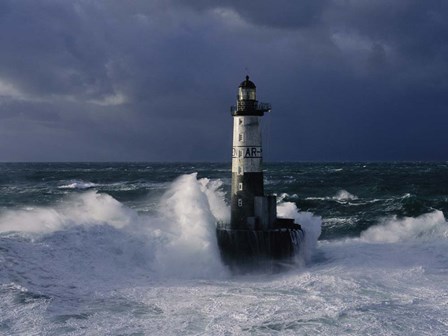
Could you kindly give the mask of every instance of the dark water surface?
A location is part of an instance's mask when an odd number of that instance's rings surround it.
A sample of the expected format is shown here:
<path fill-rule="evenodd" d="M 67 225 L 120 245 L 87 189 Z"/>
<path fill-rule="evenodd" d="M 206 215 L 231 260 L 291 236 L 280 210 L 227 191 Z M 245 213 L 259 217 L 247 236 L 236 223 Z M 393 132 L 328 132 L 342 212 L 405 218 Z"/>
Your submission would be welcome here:
<path fill-rule="evenodd" d="M 395 215 L 399 217 L 415 217 L 438 209 L 446 214 L 448 210 L 448 163 L 285 163 L 265 164 L 265 188 L 267 193 L 275 193 L 286 201 L 294 202 L 300 210 L 309 211 L 323 218 L 322 239 L 338 238 L 345 235 L 354 236 L 374 224 L 381 218 Z M 0 208 L 17 208 L 29 206 L 49 206 L 68 194 L 93 189 L 101 193 L 106 193 L 128 206 L 140 209 L 140 201 L 152 195 L 162 195 L 172 181 L 180 175 L 198 172 L 198 178 L 221 179 L 224 183 L 222 188 L 229 196 L 231 176 L 228 163 L 31 163 L 2 163 L 0 167 Z"/>
<path fill-rule="evenodd" d="M 280 275 L 265 269 L 256 274 L 234 275 L 221 263 L 216 243 L 215 222 L 229 217 L 230 163 L 1 163 L 0 171 L 0 335 L 340 335 L 446 335 L 448 328 L 448 163 L 417 163 L 285 163 L 265 164 L 265 190 L 278 196 L 278 211 L 299 218 L 308 238 L 321 230 L 319 241 L 308 241 L 298 264 Z"/>

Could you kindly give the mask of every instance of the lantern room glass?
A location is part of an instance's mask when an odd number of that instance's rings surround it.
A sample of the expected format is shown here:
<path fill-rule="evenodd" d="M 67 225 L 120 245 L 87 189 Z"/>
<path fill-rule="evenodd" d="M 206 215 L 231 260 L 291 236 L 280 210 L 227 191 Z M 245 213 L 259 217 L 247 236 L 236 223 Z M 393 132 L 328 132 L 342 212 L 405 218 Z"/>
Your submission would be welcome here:
<path fill-rule="evenodd" d="M 239 99 L 242 100 L 256 100 L 256 90 L 253 88 L 239 88 Z"/>

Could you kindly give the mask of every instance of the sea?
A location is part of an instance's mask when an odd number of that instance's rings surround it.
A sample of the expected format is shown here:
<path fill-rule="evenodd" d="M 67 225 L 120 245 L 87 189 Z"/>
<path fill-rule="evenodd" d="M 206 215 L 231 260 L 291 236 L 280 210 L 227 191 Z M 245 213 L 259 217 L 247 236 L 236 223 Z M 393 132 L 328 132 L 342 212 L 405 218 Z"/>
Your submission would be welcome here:
<path fill-rule="evenodd" d="M 280 268 L 267 266 L 254 270 L 234 272 L 221 262 L 215 234 L 216 222 L 228 220 L 231 176 L 229 163 L 0 163 L 0 335 L 388 335 L 448 335 L 448 162 L 400 162 L 382 163 L 361 162 L 357 163 L 265 163 L 265 193 L 276 194 L 278 215 L 295 218 L 305 232 L 305 239 L 294 260 Z"/>

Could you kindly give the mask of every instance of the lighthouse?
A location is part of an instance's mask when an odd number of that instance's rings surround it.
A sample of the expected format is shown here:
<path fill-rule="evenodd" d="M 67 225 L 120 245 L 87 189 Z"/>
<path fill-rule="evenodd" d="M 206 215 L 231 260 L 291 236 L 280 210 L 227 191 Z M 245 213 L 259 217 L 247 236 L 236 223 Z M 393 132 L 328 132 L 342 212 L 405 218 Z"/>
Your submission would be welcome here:
<path fill-rule="evenodd" d="M 264 191 L 262 165 L 262 159 L 263 155 L 260 123 L 260 119 L 266 112 L 270 112 L 270 104 L 265 104 L 259 103 L 256 99 L 256 86 L 246 75 L 246 80 L 241 83 L 238 89 L 237 104 L 231 108 L 231 113 L 233 117 L 233 136 L 232 159 L 232 178 L 231 201 L 231 227 L 236 230 L 255 229 L 256 224 L 255 209 L 255 198 L 264 196 Z"/>
<path fill-rule="evenodd" d="M 232 174 L 231 201 L 231 216 L 230 223 L 217 223 L 217 234 L 218 242 L 224 261 L 231 264 L 252 262 L 264 259 L 283 259 L 293 257 L 299 248 L 303 237 L 303 232 L 299 224 L 294 223 L 294 219 L 278 218 L 276 211 L 276 196 L 264 195 L 264 180 L 262 167 L 263 157 L 261 125 L 261 118 L 272 109 L 270 104 L 258 102 L 256 94 L 256 86 L 247 75 L 245 80 L 239 84 L 236 104 L 230 108 L 233 119 Z"/>

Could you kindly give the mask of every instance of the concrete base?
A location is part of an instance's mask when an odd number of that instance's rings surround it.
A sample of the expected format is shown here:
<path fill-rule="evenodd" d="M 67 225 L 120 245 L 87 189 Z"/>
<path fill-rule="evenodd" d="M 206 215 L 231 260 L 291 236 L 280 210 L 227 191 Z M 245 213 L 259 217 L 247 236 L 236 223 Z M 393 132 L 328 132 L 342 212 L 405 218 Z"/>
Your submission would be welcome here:
<path fill-rule="evenodd" d="M 223 261 L 229 266 L 249 265 L 254 266 L 267 260 L 289 261 L 293 260 L 294 255 L 298 252 L 303 240 L 303 231 L 299 228 L 290 229 L 286 228 L 267 230 L 234 230 L 217 227 L 217 239 Z"/>

